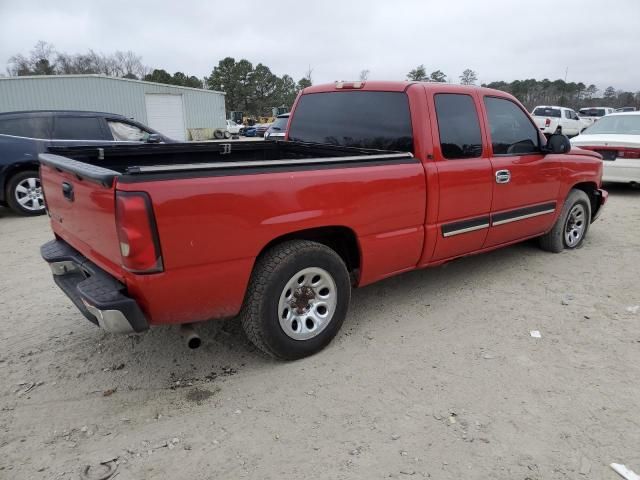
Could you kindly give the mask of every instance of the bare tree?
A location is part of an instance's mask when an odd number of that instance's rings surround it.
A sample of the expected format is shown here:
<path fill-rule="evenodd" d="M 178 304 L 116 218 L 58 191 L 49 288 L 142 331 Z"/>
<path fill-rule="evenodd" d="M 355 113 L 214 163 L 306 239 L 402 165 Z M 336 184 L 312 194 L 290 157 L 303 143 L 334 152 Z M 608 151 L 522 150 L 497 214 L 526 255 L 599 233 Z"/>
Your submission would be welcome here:
<path fill-rule="evenodd" d="M 8 73 L 13 76 L 36 75 L 49 75 L 55 73 L 55 56 L 56 54 L 54 46 L 41 40 L 36 43 L 28 58 L 21 54 L 13 55 L 8 62 Z"/>
<path fill-rule="evenodd" d="M 370 70 L 366 69 L 363 70 L 362 69 L 359 75 L 359 80 L 364 82 L 365 81 L 368 79 L 370 72 Z"/>
<path fill-rule="evenodd" d="M 459 76 L 461 85 L 474 85 L 477 81 L 477 76 L 476 72 L 470 69 L 465 69 L 460 77 Z"/>

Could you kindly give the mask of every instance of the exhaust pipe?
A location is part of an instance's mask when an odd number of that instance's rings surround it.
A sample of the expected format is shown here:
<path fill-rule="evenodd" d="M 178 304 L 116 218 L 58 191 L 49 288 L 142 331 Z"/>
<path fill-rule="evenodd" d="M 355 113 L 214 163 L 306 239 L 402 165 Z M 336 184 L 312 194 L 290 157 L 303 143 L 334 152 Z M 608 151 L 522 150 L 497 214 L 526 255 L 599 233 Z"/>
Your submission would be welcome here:
<path fill-rule="evenodd" d="M 182 334 L 185 338 L 188 348 L 192 349 L 196 349 L 200 347 L 202 342 L 200 337 L 194 329 L 192 324 L 183 324 L 180 328 Z"/>

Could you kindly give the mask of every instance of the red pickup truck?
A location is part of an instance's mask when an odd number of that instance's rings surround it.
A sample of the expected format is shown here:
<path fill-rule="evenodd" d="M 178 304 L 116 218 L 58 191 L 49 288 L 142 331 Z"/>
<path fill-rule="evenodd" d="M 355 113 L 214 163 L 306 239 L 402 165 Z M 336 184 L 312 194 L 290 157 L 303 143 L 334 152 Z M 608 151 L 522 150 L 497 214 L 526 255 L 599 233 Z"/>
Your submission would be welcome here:
<path fill-rule="evenodd" d="M 413 269 L 438 265 L 461 256 L 483 252 L 538 236 L 543 249 L 554 252 L 578 247 L 608 196 L 601 188 L 602 162 L 598 154 L 571 148 L 565 136 L 555 135 L 546 141 L 521 103 L 507 93 L 483 88 L 416 82 L 354 82 L 308 87 L 297 97 L 288 126 L 288 141 L 54 148 L 40 156 L 42 184 L 55 238 L 40 250 L 53 272 L 55 281 L 87 318 L 108 331 L 137 333 L 154 325 L 181 324 L 238 316 L 250 340 L 267 353 L 281 359 L 295 359 L 318 352 L 336 335 L 346 315 L 352 289 Z"/>

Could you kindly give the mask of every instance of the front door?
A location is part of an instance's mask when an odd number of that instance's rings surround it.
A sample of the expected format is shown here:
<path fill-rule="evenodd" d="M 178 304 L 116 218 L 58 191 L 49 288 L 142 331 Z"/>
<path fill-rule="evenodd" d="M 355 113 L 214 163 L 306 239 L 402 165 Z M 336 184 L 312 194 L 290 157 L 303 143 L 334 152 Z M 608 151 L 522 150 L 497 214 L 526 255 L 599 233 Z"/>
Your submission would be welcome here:
<path fill-rule="evenodd" d="M 431 261 L 443 260 L 479 250 L 483 245 L 489 226 L 489 218 L 493 185 L 491 165 L 488 148 L 482 141 L 483 135 L 479 118 L 480 105 L 478 97 L 466 94 L 455 93 L 438 93 L 429 98 L 430 108 L 435 114 L 436 122 L 432 122 L 432 136 L 434 140 L 434 164 L 438 175 L 439 195 L 437 225 L 437 237 Z"/>
<path fill-rule="evenodd" d="M 556 211 L 563 206 L 557 204 L 557 197 L 559 191 L 562 165 L 557 156 L 551 155 L 545 156 L 540 150 L 540 140 L 537 128 L 520 106 L 509 99 L 485 96 L 483 100 L 489 132 L 489 140 L 491 144 L 491 159 L 493 179 L 493 196 L 491 210 L 491 225 L 484 246 L 489 247 L 544 233 L 550 229 L 554 221 Z"/>

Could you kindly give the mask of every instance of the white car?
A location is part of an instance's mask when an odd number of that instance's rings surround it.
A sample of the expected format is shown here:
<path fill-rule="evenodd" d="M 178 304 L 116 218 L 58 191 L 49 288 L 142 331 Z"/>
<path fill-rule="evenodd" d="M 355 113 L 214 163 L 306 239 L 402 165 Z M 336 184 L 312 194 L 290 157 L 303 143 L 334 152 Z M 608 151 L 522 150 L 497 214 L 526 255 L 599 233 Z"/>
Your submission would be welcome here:
<path fill-rule="evenodd" d="M 551 135 L 555 133 L 561 133 L 567 136 L 577 136 L 586 126 L 580 119 L 574 110 L 568 108 L 557 106 L 536 106 L 532 112 L 533 118 L 540 131 L 546 135 Z"/>
<path fill-rule="evenodd" d="M 602 117 L 614 112 L 614 108 L 610 107 L 587 107 L 579 109 L 578 113 L 581 119 L 589 126 L 594 123 Z"/>
<path fill-rule="evenodd" d="M 625 112 L 609 114 L 603 117 L 586 130 L 578 137 L 570 139 L 573 146 L 594 151 L 602 155 L 603 159 L 603 181 L 614 182 L 640 184 L 640 112 Z"/>
<path fill-rule="evenodd" d="M 235 136 L 239 135 L 242 126 L 238 124 L 232 120 L 226 120 L 226 129 L 231 135 Z"/>

